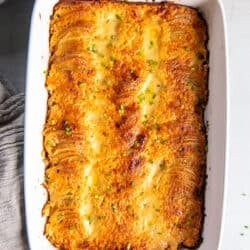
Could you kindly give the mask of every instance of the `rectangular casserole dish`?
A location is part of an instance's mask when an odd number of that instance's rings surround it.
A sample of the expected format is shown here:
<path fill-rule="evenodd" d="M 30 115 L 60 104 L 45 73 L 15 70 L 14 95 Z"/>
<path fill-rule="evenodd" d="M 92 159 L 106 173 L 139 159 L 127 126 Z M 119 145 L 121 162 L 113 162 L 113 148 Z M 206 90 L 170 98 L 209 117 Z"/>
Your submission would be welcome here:
<path fill-rule="evenodd" d="M 47 68 L 49 53 L 49 27 L 50 17 L 57 0 L 38 0 L 35 4 L 32 20 L 31 28 L 27 75 L 26 102 L 25 133 L 25 197 L 27 229 L 30 247 L 32 249 L 55 249 L 43 235 L 45 220 L 41 215 L 42 208 L 47 198 L 46 190 L 42 186 L 44 178 L 44 165 L 41 154 L 42 150 L 42 132 L 46 114 L 47 106 L 47 92 L 45 88 L 45 76 L 44 72 Z M 226 59 L 223 15 L 219 0 L 183 0 L 174 2 L 191 6 L 199 9 L 208 23 L 209 40 L 208 47 L 210 53 L 209 64 L 210 68 L 209 81 L 209 101 L 206 112 L 206 119 L 209 125 L 208 134 L 208 139 L 207 180 L 205 203 L 205 220 L 203 236 L 203 242 L 198 249 L 219 249 L 219 241 L 221 230 L 225 169 L 226 135 L 226 128 L 227 124 L 226 120 L 227 102 L 226 79 Z"/>

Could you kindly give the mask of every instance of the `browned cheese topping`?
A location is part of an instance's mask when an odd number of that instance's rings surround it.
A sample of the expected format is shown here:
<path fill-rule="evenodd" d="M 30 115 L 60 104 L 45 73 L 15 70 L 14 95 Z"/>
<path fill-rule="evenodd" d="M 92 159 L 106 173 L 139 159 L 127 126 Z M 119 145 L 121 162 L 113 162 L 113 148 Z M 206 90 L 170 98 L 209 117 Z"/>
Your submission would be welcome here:
<path fill-rule="evenodd" d="M 49 196 L 43 212 L 47 219 L 44 233 L 50 242 L 60 249 L 122 249 L 155 250 L 162 249 L 175 250 L 180 246 L 194 247 L 199 243 L 203 219 L 203 199 L 206 158 L 206 133 L 203 120 L 204 105 L 207 101 L 207 51 L 206 47 L 207 35 L 206 24 L 195 9 L 170 3 L 155 4 L 97 1 L 63 0 L 55 6 L 50 26 L 50 59 L 46 85 L 49 94 L 47 119 L 44 130 L 44 149 L 47 161 L 45 185 Z"/>

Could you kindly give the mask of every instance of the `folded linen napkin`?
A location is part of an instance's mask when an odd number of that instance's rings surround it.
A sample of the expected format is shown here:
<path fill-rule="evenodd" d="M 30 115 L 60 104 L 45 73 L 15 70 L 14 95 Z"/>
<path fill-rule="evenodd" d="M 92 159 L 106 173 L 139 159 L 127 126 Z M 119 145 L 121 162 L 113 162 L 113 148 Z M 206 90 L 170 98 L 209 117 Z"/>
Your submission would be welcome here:
<path fill-rule="evenodd" d="M 17 250 L 28 249 L 26 242 L 24 222 L 23 180 L 23 130 L 24 94 L 20 93 L 16 93 L 14 89 L 4 80 L 0 76 L 0 249 L 5 250 Z"/>

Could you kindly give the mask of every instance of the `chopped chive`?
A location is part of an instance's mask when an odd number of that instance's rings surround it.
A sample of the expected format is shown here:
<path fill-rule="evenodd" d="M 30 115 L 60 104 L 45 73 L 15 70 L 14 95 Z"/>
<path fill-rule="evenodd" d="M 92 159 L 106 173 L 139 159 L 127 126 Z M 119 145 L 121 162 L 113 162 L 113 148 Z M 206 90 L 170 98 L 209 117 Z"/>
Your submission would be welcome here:
<path fill-rule="evenodd" d="M 110 60 L 113 62 L 117 61 L 116 60 L 116 58 L 112 56 L 111 55 Z"/>
<path fill-rule="evenodd" d="M 196 89 L 197 86 L 196 85 L 193 81 L 189 80 L 188 82 L 187 80 L 187 85 L 191 87 L 192 90 Z"/>
<path fill-rule="evenodd" d="M 157 212 L 160 212 L 160 209 L 159 208 L 155 208 L 156 213 Z"/>
<path fill-rule="evenodd" d="M 138 102 L 141 103 L 145 100 L 145 96 L 142 92 L 141 94 L 137 96 Z"/>
<path fill-rule="evenodd" d="M 60 212 L 57 216 L 57 220 L 60 221 L 62 218 L 63 216 Z"/>
<path fill-rule="evenodd" d="M 150 41 L 149 48 L 151 49 L 154 45 L 153 41 Z"/>
<path fill-rule="evenodd" d="M 153 128 L 157 130 L 161 129 L 160 128 L 160 125 L 157 123 L 153 125 Z"/>
<path fill-rule="evenodd" d="M 97 219 L 102 220 L 103 220 L 107 217 L 103 215 L 104 216 L 97 216 Z"/>
<path fill-rule="evenodd" d="M 85 86 L 85 82 L 80 82 L 79 85 L 79 87 L 81 87 Z"/>
<path fill-rule="evenodd" d="M 66 135 L 70 135 L 71 133 L 71 129 L 68 127 L 66 127 L 65 130 Z"/>
<path fill-rule="evenodd" d="M 87 48 L 87 50 L 93 52 L 93 53 L 97 53 L 97 51 L 96 44 L 92 44 L 92 46 Z"/>
<path fill-rule="evenodd" d="M 133 153 L 133 149 L 131 147 L 129 150 L 128 148 L 127 155 L 129 155 Z"/>
<path fill-rule="evenodd" d="M 111 40 L 115 40 L 116 38 L 116 36 L 114 35 L 112 35 L 110 36 Z"/>
<path fill-rule="evenodd" d="M 184 50 L 187 52 L 191 51 L 190 50 L 190 48 L 186 46 L 185 45 Z"/>
<path fill-rule="evenodd" d="M 161 140 L 161 142 L 160 143 L 164 145 L 165 144 L 167 144 L 167 140 Z"/>
<path fill-rule="evenodd" d="M 113 46 L 112 43 L 109 43 L 105 46 L 110 49 L 114 47 Z"/>
<path fill-rule="evenodd" d="M 126 174 L 128 173 L 124 172 L 123 171 L 122 176 L 126 177 L 128 175 Z"/>
<path fill-rule="evenodd" d="M 244 225 L 244 228 L 246 229 L 250 228 L 246 225 Z"/>
<path fill-rule="evenodd" d="M 240 194 L 243 196 L 247 196 L 247 194 L 245 193 Z"/>
<path fill-rule="evenodd" d="M 54 145 L 55 147 L 55 142 L 52 140 L 50 140 L 46 143 L 48 143 L 48 145 L 53 147 Z"/>
<path fill-rule="evenodd" d="M 125 110 L 124 105 L 122 104 L 120 104 L 119 109 L 119 114 L 122 115 L 124 114 Z"/>
<path fill-rule="evenodd" d="M 150 158 L 149 163 L 153 164 L 153 160 L 151 159 Z"/>
<path fill-rule="evenodd" d="M 44 69 L 43 74 L 47 75 L 47 70 L 45 70 Z"/>
<path fill-rule="evenodd" d="M 116 203 L 113 203 L 111 206 L 114 213 L 117 213 L 118 212 L 118 208 Z"/>
<path fill-rule="evenodd" d="M 136 140 L 134 142 L 134 146 L 137 147 L 139 147 L 140 143 Z"/>
<path fill-rule="evenodd" d="M 104 174 L 107 176 L 110 176 L 111 174 L 112 173 L 108 172 Z"/>
<path fill-rule="evenodd" d="M 93 221 L 94 220 L 90 217 L 88 217 L 88 221 L 89 225 L 91 225 Z"/>
<path fill-rule="evenodd" d="M 117 14 L 115 15 L 117 20 L 121 21 L 122 19 L 123 18 L 119 15 Z"/>
<path fill-rule="evenodd" d="M 150 66 L 154 66 L 158 65 L 158 62 L 154 60 L 151 59 L 147 60 L 148 67 L 149 66 L 152 67 Z"/>
<path fill-rule="evenodd" d="M 163 170 L 167 167 L 166 166 L 164 159 L 160 164 L 159 166 L 161 170 Z"/>
<path fill-rule="evenodd" d="M 69 229 L 72 230 L 74 230 L 74 226 L 71 225 Z"/>
<path fill-rule="evenodd" d="M 244 233 L 240 233 L 241 236 L 244 236 Z"/>
<path fill-rule="evenodd" d="M 148 126 L 148 120 L 145 120 L 141 123 L 145 126 Z"/>
<path fill-rule="evenodd" d="M 206 144 L 205 147 L 205 151 L 207 154 L 208 150 L 208 144 Z"/>
<path fill-rule="evenodd" d="M 101 62 L 101 66 L 105 68 L 105 69 L 109 69 L 109 66 L 103 62 Z"/>
<path fill-rule="evenodd" d="M 112 189 L 114 188 L 110 187 L 105 191 L 108 193 L 112 192 L 114 190 Z"/>
<path fill-rule="evenodd" d="M 56 122 L 53 118 L 50 123 L 52 126 L 56 125 Z"/>

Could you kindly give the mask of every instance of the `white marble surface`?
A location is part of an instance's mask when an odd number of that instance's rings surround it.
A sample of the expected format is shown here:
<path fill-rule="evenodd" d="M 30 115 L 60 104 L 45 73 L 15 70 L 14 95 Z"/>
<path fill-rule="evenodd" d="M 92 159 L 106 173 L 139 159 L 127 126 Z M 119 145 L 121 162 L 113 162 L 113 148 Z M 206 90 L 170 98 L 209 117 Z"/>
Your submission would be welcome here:
<path fill-rule="evenodd" d="M 230 108 L 229 113 L 229 134 L 228 163 L 227 167 L 228 177 L 225 205 L 224 223 L 223 228 L 221 250 L 250 250 L 250 65 L 249 61 L 250 51 L 250 0 L 222 0 L 225 9 L 227 24 L 229 73 L 229 104 Z M 11 0 L 0 7 L 0 70 L 16 85 L 19 90 L 23 91 L 25 84 L 25 72 L 28 35 L 28 22 L 32 4 L 32 0 Z"/>

